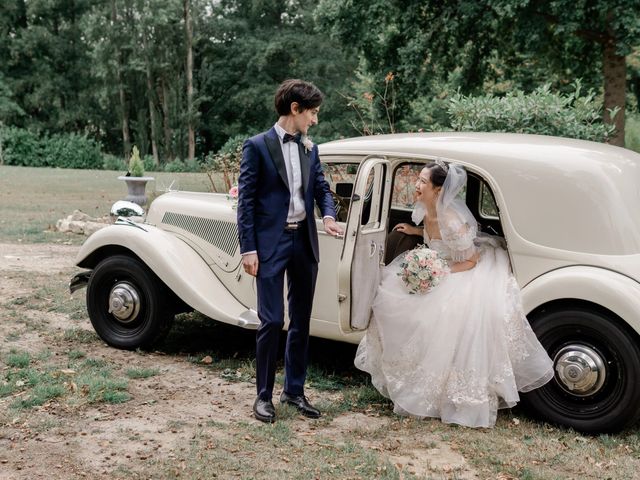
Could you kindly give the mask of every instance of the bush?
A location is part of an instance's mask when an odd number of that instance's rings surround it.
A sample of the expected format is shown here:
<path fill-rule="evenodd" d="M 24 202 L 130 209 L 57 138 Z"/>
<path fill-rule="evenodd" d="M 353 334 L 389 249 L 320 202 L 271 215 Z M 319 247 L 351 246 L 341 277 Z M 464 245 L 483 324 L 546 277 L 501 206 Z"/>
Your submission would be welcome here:
<path fill-rule="evenodd" d="M 629 113 L 626 118 L 625 127 L 625 147 L 640 153 L 640 113 Z"/>
<path fill-rule="evenodd" d="M 604 141 L 612 135 L 615 127 L 602 123 L 602 110 L 592 90 L 582 97 L 580 84 L 576 81 L 574 93 L 566 95 L 551 92 L 549 85 L 542 86 L 529 94 L 519 91 L 512 92 L 503 97 L 495 97 L 490 95 L 474 97 L 457 94 L 450 100 L 448 109 L 453 129 L 461 131 L 509 132 L 548 135 L 598 141 Z"/>
<path fill-rule="evenodd" d="M 145 168 L 144 170 L 144 165 L 140 157 L 138 147 L 134 145 L 132 148 L 132 152 L 128 164 L 128 174 L 134 177 L 140 177 L 144 176 Z"/>
<path fill-rule="evenodd" d="M 158 170 L 158 168 L 155 163 L 154 159 L 152 155 L 146 155 L 142 158 L 143 166 L 145 171 L 154 171 Z"/>
<path fill-rule="evenodd" d="M 83 135 L 73 134 L 59 134 L 48 137 L 39 135 L 26 129 L 11 127 L 0 128 L 0 141 L 2 141 L 4 164 L 9 165 L 40 167 L 44 166 L 66 168 L 102 169 L 104 160 L 99 143 Z"/>
<path fill-rule="evenodd" d="M 70 134 L 57 134 L 42 140 L 44 163 L 47 166 L 62 168 L 93 169 L 103 169 L 103 158 L 100 144 L 94 140 L 82 135 L 72 133 Z"/>
<path fill-rule="evenodd" d="M 127 167 L 126 163 L 124 159 L 118 156 L 110 154 L 103 154 L 103 170 L 123 171 L 127 171 Z"/>
<path fill-rule="evenodd" d="M 42 151 L 42 146 L 38 135 L 28 130 L 14 127 L 5 127 L 0 129 L 0 142 L 2 142 L 2 158 L 0 162 L 6 165 L 25 166 L 32 166 L 37 167 L 44 166 Z"/>
<path fill-rule="evenodd" d="M 186 161 L 187 162 L 177 159 L 172 161 L 165 164 L 164 169 L 165 172 L 173 172 L 171 173 L 180 172 L 202 172 L 202 166 L 195 158 L 192 162 Z"/>

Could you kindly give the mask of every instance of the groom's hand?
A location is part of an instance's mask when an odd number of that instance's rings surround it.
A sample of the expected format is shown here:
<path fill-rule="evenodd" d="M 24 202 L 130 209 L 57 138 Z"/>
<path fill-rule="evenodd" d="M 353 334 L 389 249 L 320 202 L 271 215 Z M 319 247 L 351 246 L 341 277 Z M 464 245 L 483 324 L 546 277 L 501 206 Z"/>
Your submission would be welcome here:
<path fill-rule="evenodd" d="M 329 217 L 325 217 L 323 221 L 324 225 L 324 229 L 326 233 L 333 236 L 340 235 L 344 233 L 343 229 L 339 226 L 333 218 Z"/>
<path fill-rule="evenodd" d="M 257 275 L 259 263 L 257 253 L 250 253 L 242 256 L 242 260 L 243 266 L 246 273 L 250 275 L 255 277 Z"/>

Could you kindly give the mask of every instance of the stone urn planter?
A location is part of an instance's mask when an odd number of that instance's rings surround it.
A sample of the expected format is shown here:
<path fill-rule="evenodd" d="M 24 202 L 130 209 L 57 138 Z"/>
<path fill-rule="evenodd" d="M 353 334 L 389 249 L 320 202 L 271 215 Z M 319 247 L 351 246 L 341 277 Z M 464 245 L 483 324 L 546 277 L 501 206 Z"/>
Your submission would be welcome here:
<path fill-rule="evenodd" d="M 132 176 L 119 176 L 118 179 L 126 181 L 128 193 L 125 200 L 133 202 L 143 207 L 147 202 L 147 198 L 145 192 L 147 182 L 154 180 L 154 177 L 148 177 L 144 176 L 140 177 Z"/>

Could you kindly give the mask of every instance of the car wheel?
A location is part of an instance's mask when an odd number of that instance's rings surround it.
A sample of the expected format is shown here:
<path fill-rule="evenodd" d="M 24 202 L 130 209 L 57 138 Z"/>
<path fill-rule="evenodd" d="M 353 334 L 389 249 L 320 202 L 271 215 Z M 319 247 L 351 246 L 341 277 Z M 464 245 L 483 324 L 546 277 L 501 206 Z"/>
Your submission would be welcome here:
<path fill-rule="evenodd" d="M 98 264 L 91 275 L 87 288 L 87 308 L 92 325 L 100 337 L 108 344 L 115 347 L 125 349 L 147 348 L 164 336 L 170 328 L 174 315 L 167 300 L 170 296 L 167 288 L 148 267 L 135 258 L 123 255 L 116 255 L 105 259 Z"/>
<path fill-rule="evenodd" d="M 523 395 L 523 404 L 541 419 L 573 428 L 580 431 L 590 433 L 618 431 L 636 422 L 640 416 L 640 362 L 640 351 L 637 338 L 614 319 L 593 309 L 576 308 L 541 312 L 530 318 L 532 328 L 554 363 L 555 377 L 543 387 Z"/>

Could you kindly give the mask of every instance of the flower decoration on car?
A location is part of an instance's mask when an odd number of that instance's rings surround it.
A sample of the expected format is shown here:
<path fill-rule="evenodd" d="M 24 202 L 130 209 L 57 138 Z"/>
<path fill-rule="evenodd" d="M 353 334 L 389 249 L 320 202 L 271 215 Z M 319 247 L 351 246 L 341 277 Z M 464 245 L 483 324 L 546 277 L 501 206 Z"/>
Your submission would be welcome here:
<path fill-rule="evenodd" d="M 232 201 L 232 207 L 233 209 L 237 208 L 238 201 L 239 189 L 237 185 L 233 185 L 230 189 L 227 195 L 227 198 Z"/>
<path fill-rule="evenodd" d="M 447 261 L 438 255 L 436 251 L 430 249 L 425 246 L 420 246 L 407 252 L 404 256 L 398 273 L 405 285 L 407 290 L 411 294 L 423 294 L 428 292 L 435 288 L 450 271 Z"/>

